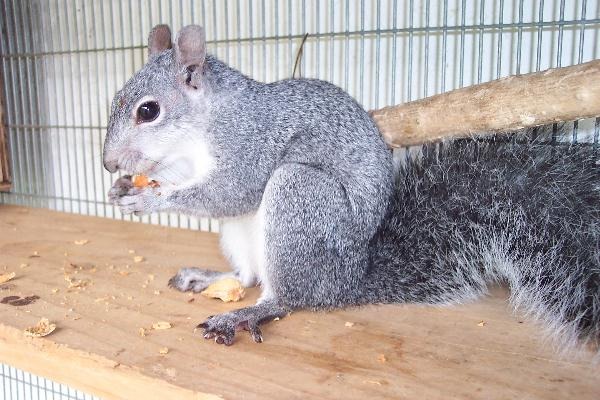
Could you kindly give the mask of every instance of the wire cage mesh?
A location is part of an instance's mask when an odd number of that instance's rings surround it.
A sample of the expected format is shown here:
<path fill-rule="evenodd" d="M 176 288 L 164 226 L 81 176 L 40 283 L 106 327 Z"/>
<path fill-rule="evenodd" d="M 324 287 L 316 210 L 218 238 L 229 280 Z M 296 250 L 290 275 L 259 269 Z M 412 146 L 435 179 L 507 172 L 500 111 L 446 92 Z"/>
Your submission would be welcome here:
<path fill-rule="evenodd" d="M 0 395 L 5 400 L 15 400 L 19 399 L 36 400 L 97 400 L 98 398 L 69 387 L 29 373 L 24 371 L 1 363 L 0 382 Z"/>
<path fill-rule="evenodd" d="M 116 90 L 146 61 L 146 34 L 156 23 L 167 23 L 176 31 L 185 24 L 196 23 L 207 27 L 209 51 L 258 80 L 273 81 L 290 77 L 298 48 L 304 34 L 308 33 L 299 70 L 302 76 L 329 80 L 344 88 L 368 109 L 409 101 L 453 89 L 510 75 L 585 62 L 598 57 L 600 14 L 598 2 L 582 0 L 452 0 L 440 1 L 420 0 L 400 1 L 396 0 L 358 1 L 343 0 L 167 1 L 102 1 L 2 0 L 2 39 L 0 43 L 10 158 L 14 179 L 12 193 L 1 195 L 0 201 L 56 209 L 71 212 L 137 220 L 205 230 L 218 230 L 218 222 L 165 213 L 146 217 L 124 217 L 106 201 L 106 193 L 114 178 L 102 169 L 101 152 L 111 99 Z M 598 121 L 584 120 L 571 125 L 571 138 L 581 141 L 598 139 Z"/>
<path fill-rule="evenodd" d="M 328 80 L 345 89 L 369 110 L 417 99 L 497 78 L 585 62 L 597 58 L 600 50 L 600 5 L 598 1 L 576 0 L 351 0 L 0 0 L 1 58 L 0 71 L 4 81 L 2 92 L 13 182 L 12 192 L 0 194 L 0 203 L 19 204 L 71 212 L 203 230 L 218 230 L 218 221 L 166 213 L 142 217 L 123 216 L 106 200 L 106 194 L 115 177 L 102 169 L 101 154 L 111 98 L 124 82 L 143 65 L 147 56 L 146 36 L 154 24 L 168 23 L 174 32 L 188 24 L 200 24 L 206 28 L 209 51 L 259 81 L 273 81 L 291 77 L 300 43 L 307 34 L 298 71 L 301 76 Z M 568 123 L 561 127 L 561 140 L 598 143 L 600 119 L 589 119 Z M 14 378 L 3 368 L 5 398 L 25 398 L 6 394 L 7 381 Z"/>

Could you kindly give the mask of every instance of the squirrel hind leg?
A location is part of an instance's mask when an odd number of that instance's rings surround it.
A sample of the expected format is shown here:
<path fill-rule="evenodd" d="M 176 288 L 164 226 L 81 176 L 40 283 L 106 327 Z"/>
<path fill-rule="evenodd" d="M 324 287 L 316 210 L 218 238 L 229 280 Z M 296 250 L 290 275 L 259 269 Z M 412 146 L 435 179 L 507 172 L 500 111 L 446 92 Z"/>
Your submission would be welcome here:
<path fill-rule="evenodd" d="M 184 267 L 179 270 L 177 274 L 169 279 L 168 286 L 183 292 L 189 291 L 196 292 L 200 292 L 216 281 L 227 278 L 237 278 L 236 274 L 232 272 L 227 272 L 215 271 L 192 267 Z"/>
<path fill-rule="evenodd" d="M 208 317 L 204 322 L 198 324 L 197 328 L 203 328 L 203 337 L 206 339 L 213 339 L 218 344 L 222 344 L 229 345 L 233 344 L 236 332 L 242 330 L 248 331 L 255 342 L 260 343 L 263 341 L 262 333 L 259 326 L 267 322 L 284 317 L 290 311 L 273 300 L 267 300 L 253 306 L 247 307 L 229 312 Z"/>

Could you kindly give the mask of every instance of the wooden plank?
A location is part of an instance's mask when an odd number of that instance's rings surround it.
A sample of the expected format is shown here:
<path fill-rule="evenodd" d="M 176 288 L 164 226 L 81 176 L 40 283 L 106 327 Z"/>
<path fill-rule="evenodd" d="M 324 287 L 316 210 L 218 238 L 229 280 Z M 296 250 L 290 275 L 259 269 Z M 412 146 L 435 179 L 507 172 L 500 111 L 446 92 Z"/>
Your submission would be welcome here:
<path fill-rule="evenodd" d="M 214 400 L 221 398 L 214 395 L 197 393 L 160 380 L 149 377 L 141 373 L 136 369 L 88 352 L 72 349 L 67 346 L 44 339 L 37 339 L 25 338 L 22 331 L 6 325 L 0 325 L 0 349 L 3 361 L 41 376 L 57 377 L 57 380 L 66 382 L 70 385 L 104 398 L 148 399 L 155 398 L 199 399 Z"/>
<path fill-rule="evenodd" d="M 299 312 L 263 327 L 265 343 L 255 345 L 243 331 L 233 346 L 225 347 L 202 339 L 193 327 L 207 316 L 253 303 L 259 294 L 254 288 L 241 303 L 231 304 L 168 290 L 166 281 L 179 267 L 193 265 L 223 269 L 227 267 L 213 234 L 10 206 L 0 206 L 0 272 L 15 271 L 18 277 L 0 286 L 0 360 L 107 398 L 245 398 L 326 399 L 343 398 L 488 399 L 523 398 L 534 399 L 600 399 L 600 386 L 597 379 L 600 368 L 590 362 L 591 354 L 560 358 L 541 338 L 540 327 L 510 314 L 503 289 L 482 301 L 454 307 L 427 307 L 411 305 L 372 306 L 326 313 Z M 44 316 L 59 326 L 53 334 L 42 339 L 25 339 L 20 332 Z M 39 296 L 39 300 L 20 307 L 1 303 L 7 296 Z M 173 328 L 140 336 L 139 329 L 161 320 L 173 323 Z M 90 280 L 85 289 L 68 288 L 65 273 L 73 279 Z M 135 264 L 130 249 L 146 259 Z M 168 355 L 158 354 L 161 347 L 169 347 Z M 84 245 L 73 244 L 82 238 L 90 241 Z"/>
<path fill-rule="evenodd" d="M 371 114 L 387 143 L 392 147 L 410 146 L 447 138 L 467 137 L 472 135 L 513 131 L 524 128 L 546 125 L 551 123 L 600 116 L 600 85 L 596 84 L 600 79 L 600 60 L 594 60 L 583 64 L 504 78 L 455 90 L 419 100 L 373 111 Z"/>

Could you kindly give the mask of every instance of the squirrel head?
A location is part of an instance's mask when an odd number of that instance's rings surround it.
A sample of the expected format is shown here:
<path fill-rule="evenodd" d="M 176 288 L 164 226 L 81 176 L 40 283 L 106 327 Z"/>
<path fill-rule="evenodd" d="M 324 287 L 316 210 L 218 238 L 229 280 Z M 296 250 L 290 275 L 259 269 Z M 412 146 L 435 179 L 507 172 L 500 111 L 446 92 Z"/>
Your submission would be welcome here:
<path fill-rule="evenodd" d="M 158 25 L 150 32 L 148 41 L 149 57 L 147 62 L 124 86 L 115 96 L 112 103 L 103 155 L 104 166 L 110 172 L 115 172 L 119 169 L 131 174 L 145 174 L 166 184 L 170 183 L 180 185 L 193 184 L 203 180 L 211 171 L 215 161 L 205 134 L 213 105 L 208 99 L 210 88 L 206 83 L 204 72 L 206 53 L 205 31 L 202 27 L 192 25 L 182 28 L 172 43 L 170 28 L 165 25 Z"/>

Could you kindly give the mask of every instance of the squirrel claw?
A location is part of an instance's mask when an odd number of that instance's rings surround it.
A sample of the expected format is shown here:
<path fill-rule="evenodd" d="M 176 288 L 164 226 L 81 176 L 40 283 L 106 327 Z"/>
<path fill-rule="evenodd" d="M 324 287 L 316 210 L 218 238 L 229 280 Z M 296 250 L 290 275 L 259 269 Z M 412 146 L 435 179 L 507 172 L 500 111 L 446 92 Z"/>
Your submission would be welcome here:
<path fill-rule="evenodd" d="M 251 330 L 246 328 L 250 325 L 247 321 L 242 321 L 236 324 L 235 320 L 231 320 L 231 315 L 223 314 L 224 315 L 211 316 L 207 318 L 207 320 L 197 325 L 197 328 L 201 328 L 204 329 L 203 335 L 204 339 L 214 339 L 217 344 L 224 344 L 228 346 L 233 344 L 234 340 L 235 332 L 242 329 L 249 330 L 255 342 L 262 342 L 262 337 L 260 331 L 257 326 Z"/>
<path fill-rule="evenodd" d="M 253 321 L 246 320 L 239 323 L 237 327 L 238 329 L 242 329 L 249 332 L 253 340 L 257 343 L 261 343 L 263 342 L 262 333 L 257 323 Z"/>
<path fill-rule="evenodd" d="M 209 322 L 213 317 L 214 319 L 214 315 L 209 315 L 204 322 L 200 323 L 196 326 L 196 328 L 207 329 L 209 326 Z"/>
<path fill-rule="evenodd" d="M 203 323 L 198 325 L 204 329 L 203 337 L 206 339 L 214 339 L 217 344 L 232 345 L 235 334 L 235 331 L 226 327 L 210 327 L 208 323 Z"/>
<path fill-rule="evenodd" d="M 227 346 L 229 346 L 233 344 L 233 336 L 229 337 L 228 335 L 217 335 L 215 338 L 215 342 L 219 344 L 224 344 Z"/>

